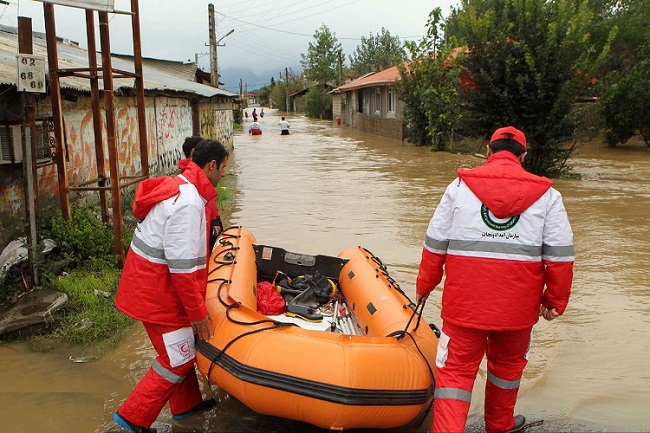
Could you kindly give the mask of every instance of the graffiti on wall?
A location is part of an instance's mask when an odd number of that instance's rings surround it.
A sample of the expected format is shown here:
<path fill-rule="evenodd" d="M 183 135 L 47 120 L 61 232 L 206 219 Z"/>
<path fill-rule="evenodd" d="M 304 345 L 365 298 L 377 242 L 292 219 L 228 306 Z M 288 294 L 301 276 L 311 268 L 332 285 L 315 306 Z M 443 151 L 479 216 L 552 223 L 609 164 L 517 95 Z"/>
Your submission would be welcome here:
<path fill-rule="evenodd" d="M 181 99 L 160 97 L 155 100 L 157 130 L 158 134 L 157 145 L 156 158 L 150 160 L 151 172 L 159 174 L 168 174 L 175 170 L 179 159 L 184 158 L 182 151 L 182 144 L 187 136 L 192 136 L 192 111 L 188 101 Z"/>
<path fill-rule="evenodd" d="M 0 206 L 3 210 L 3 212 L 7 212 L 12 214 L 16 214 L 22 209 L 21 207 L 23 202 L 24 192 L 22 183 L 11 183 L 2 189 L 2 193 L 0 195 Z"/>
<path fill-rule="evenodd" d="M 191 107 L 188 100 L 179 98 L 158 97 L 154 98 L 147 97 L 145 103 L 150 172 L 153 175 L 169 174 L 176 169 L 178 160 L 183 158 L 181 147 L 185 137 L 192 135 L 192 120 Z M 68 178 L 71 185 L 97 178 L 97 172 L 92 109 L 89 97 L 80 97 L 77 102 L 64 108 L 65 129 L 68 153 L 66 168 Z M 117 97 L 116 102 L 116 132 L 115 136 L 117 151 L 118 169 L 120 176 L 132 176 L 140 173 L 141 165 L 137 113 L 134 98 L 125 98 Z M 15 214 L 21 210 L 23 205 L 23 187 L 21 178 L 0 187 L 0 205 Z M 56 165 L 52 164 L 39 168 L 37 172 L 39 197 L 57 195 L 59 191 Z M 103 114 L 100 120 L 105 158 L 106 176 L 110 173 L 105 118 Z M 40 112 L 50 111 L 48 104 L 39 108 Z"/>
<path fill-rule="evenodd" d="M 207 138 L 216 138 L 217 136 L 215 124 L 214 106 L 207 104 L 201 104 L 199 110 L 200 132 L 200 136 Z"/>
<path fill-rule="evenodd" d="M 233 141 L 233 113 L 231 109 L 225 109 L 217 108 L 211 104 L 202 104 L 199 109 L 200 123 L 200 129 L 202 137 L 218 139 L 225 147 L 232 147 Z"/>
<path fill-rule="evenodd" d="M 227 146 L 227 147 L 231 147 L 233 143 L 233 114 L 232 110 L 217 110 L 215 114 L 216 114 L 216 124 L 217 136 L 221 143 Z"/>

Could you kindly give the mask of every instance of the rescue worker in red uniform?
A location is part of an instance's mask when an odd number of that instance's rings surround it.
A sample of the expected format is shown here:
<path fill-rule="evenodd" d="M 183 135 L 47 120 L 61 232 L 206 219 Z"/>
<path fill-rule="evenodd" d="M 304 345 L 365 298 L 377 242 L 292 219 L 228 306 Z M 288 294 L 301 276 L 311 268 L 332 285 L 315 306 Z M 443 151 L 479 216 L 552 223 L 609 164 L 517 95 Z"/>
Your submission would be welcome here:
<path fill-rule="evenodd" d="M 249 135 L 262 135 L 262 133 L 261 124 L 255 120 L 254 120 L 249 127 Z"/>
<path fill-rule="evenodd" d="M 428 226 L 416 286 L 418 301 L 424 301 L 441 280 L 444 271 L 446 275 L 442 300 L 443 327 L 437 350 L 432 432 L 464 432 L 473 386 L 481 360 L 487 355 L 487 376 L 484 413 L 485 426 L 488 433 L 519 431 L 525 427 L 525 417 L 513 414 L 520 382 L 526 364 L 532 329 L 540 316 L 551 321 L 563 313 L 567 305 L 572 284 L 574 255 L 572 232 L 560 193 L 551 187 L 552 180 L 526 172 L 522 166 L 526 153 L 527 142 L 524 133 L 511 126 L 495 130 L 490 140 L 487 163 L 474 169 L 459 169 L 457 178 L 447 188 Z"/>
<path fill-rule="evenodd" d="M 209 233 L 209 237 L 208 252 L 211 252 L 218 236 L 223 230 L 223 226 L 217 205 L 217 200 L 218 192 L 214 199 L 210 200 L 206 206 L 208 211 Z M 191 136 L 186 138 L 182 146 L 182 149 L 185 156 L 185 159 L 180 160 L 178 164 L 181 173 L 184 171 L 192 160 L 192 154 L 197 144 L 205 139 L 200 136 Z"/>
<path fill-rule="evenodd" d="M 216 195 L 215 187 L 224 174 L 228 153 L 218 141 L 205 140 L 196 145 L 191 161 L 179 176 L 147 179 L 138 186 L 132 212 L 141 221 L 137 227 L 123 268 L 116 299 L 116 307 L 127 315 L 142 322 L 157 354 L 151 367 L 112 418 L 121 426 L 134 433 L 155 432 L 150 427 L 168 400 L 173 419 L 181 420 L 197 411 L 215 406 L 214 399 L 203 400 L 194 367 L 196 350 L 194 344 L 195 335 L 207 341 L 213 334 L 204 302 L 207 280 L 207 205 Z"/>

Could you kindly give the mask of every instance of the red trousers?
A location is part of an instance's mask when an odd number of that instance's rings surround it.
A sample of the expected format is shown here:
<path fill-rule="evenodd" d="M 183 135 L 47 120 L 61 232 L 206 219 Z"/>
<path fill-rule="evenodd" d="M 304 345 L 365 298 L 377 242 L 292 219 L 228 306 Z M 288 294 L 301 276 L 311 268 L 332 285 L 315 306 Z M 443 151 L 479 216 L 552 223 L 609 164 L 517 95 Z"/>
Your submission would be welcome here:
<path fill-rule="evenodd" d="M 480 330 L 444 323 L 441 337 L 439 341 L 436 363 L 436 384 L 434 396 L 433 421 L 431 432 L 464 432 L 471 400 L 472 389 L 482 357 L 487 354 L 487 375 L 484 414 L 486 430 L 489 433 L 506 432 L 514 426 L 514 412 L 520 380 L 527 362 L 527 354 L 530 343 L 532 327 L 520 330 L 508 331 Z"/>
<path fill-rule="evenodd" d="M 147 428 L 154 422 L 165 404 L 169 401 L 171 413 L 175 415 L 188 411 L 200 403 L 202 398 L 194 366 L 195 358 L 175 367 L 171 367 L 170 362 L 162 335 L 174 331 L 179 327 L 166 326 L 144 323 L 145 329 L 158 355 L 150 368 L 119 409 L 118 413 L 132 423 Z"/>

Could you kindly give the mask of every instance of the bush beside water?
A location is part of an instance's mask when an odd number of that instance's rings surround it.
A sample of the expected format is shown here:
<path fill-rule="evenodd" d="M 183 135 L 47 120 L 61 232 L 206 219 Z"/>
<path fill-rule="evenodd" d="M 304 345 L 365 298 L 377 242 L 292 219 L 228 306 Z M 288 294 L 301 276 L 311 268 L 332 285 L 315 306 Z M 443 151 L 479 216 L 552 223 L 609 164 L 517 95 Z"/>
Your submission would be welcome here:
<path fill-rule="evenodd" d="M 52 288 L 68 294 L 69 300 L 61 320 L 56 322 L 53 334 L 67 343 L 88 346 L 98 346 L 113 345 L 119 341 L 133 321 L 115 308 L 114 301 L 121 273 L 114 251 L 112 226 L 102 223 L 98 207 L 90 205 L 74 206 L 71 221 L 64 221 L 57 205 L 44 208 L 40 215 L 40 235 L 42 239 L 49 238 L 56 242 L 57 248 L 46 255 L 38 255 L 36 263 L 41 277 L 40 286 Z M 0 283 L 0 305 L 4 304 L 22 290 L 20 264 L 9 269 L 6 276 Z M 123 244 L 128 249 L 137 222 L 130 213 L 134 194 L 126 190 L 123 195 Z M 226 228 L 228 222 L 223 213 L 230 205 L 235 176 L 230 175 L 225 177 L 218 187 L 218 204 Z"/>

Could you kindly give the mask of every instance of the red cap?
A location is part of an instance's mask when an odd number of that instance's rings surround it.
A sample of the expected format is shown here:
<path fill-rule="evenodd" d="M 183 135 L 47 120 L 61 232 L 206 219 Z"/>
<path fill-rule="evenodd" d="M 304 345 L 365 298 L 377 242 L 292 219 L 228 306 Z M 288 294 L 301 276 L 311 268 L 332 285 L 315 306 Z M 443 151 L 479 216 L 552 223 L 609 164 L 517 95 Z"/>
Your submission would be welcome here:
<path fill-rule="evenodd" d="M 525 134 L 521 131 L 517 129 L 512 126 L 507 127 L 499 128 L 493 134 L 490 140 L 490 144 L 491 143 L 498 140 L 507 139 L 513 140 L 522 145 L 526 150 L 527 144 Z"/>

